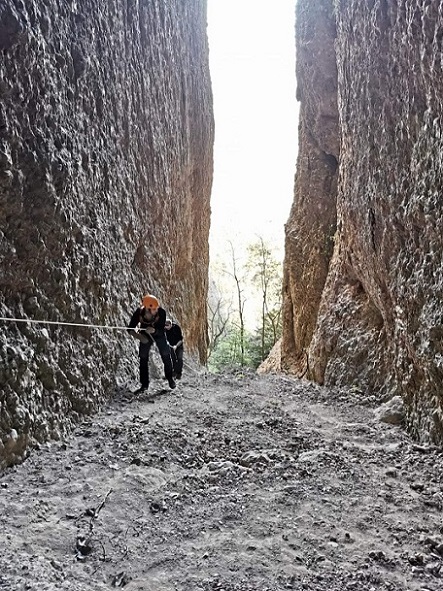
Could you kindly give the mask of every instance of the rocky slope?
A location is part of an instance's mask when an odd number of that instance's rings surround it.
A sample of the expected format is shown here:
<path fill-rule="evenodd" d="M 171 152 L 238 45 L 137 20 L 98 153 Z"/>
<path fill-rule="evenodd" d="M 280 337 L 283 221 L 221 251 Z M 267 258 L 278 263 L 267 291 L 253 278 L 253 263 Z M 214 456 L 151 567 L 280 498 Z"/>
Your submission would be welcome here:
<path fill-rule="evenodd" d="M 0 316 L 103 325 L 125 326 L 142 293 L 153 292 L 175 317 L 185 322 L 188 352 L 201 359 L 206 357 L 205 301 L 207 289 L 209 198 L 212 175 L 213 120 L 206 33 L 206 0 L 134 2 L 130 0 L 34 1 L 4 0 L 0 7 L 0 255 L 2 273 Z M 56 437 L 82 414 L 92 412 L 113 387 L 116 374 L 127 375 L 134 363 L 132 345 L 124 332 L 43 325 L 22 325 L 0 321 L 0 466 L 21 457 L 30 441 Z"/>
<path fill-rule="evenodd" d="M 407 407 L 409 429 L 416 437 L 441 443 L 443 435 L 441 387 L 443 379 L 442 310 L 443 270 L 443 233 L 441 132 L 443 84 L 441 59 L 443 18 L 440 3 L 414 0 L 367 2 L 356 0 L 311 2 L 298 0 L 298 74 L 302 107 L 301 140 L 294 207 L 286 230 L 285 295 L 285 324 L 282 347 L 282 367 L 298 372 L 308 359 L 308 375 L 319 383 L 355 386 L 381 396 L 402 395 Z M 338 156 L 339 146 L 338 186 L 331 165 Z M 338 122 L 331 108 L 337 87 Z M 333 233 L 335 214 L 337 218 L 337 232 Z M 336 133 L 336 142 L 328 139 Z"/>

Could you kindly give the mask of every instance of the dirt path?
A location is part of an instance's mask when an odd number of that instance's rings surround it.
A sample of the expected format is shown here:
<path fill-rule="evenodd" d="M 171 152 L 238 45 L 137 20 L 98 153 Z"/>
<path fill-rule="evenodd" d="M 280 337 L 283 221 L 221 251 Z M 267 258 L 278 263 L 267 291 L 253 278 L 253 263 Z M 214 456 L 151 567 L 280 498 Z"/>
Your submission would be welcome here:
<path fill-rule="evenodd" d="M 440 570 L 443 563 L 442 480 L 443 454 L 437 450 L 414 445 L 399 428 L 376 422 L 371 406 L 356 406 L 355 394 L 329 391 L 285 376 L 229 375 L 185 378 L 175 392 L 160 393 L 160 385 L 141 400 L 129 400 L 122 392 L 99 414 L 79 427 L 70 440 L 45 445 L 23 464 L 0 475 L 0 590 L 89 591 L 123 588 L 127 591 L 268 591 L 292 589 L 316 591 L 443 590 Z"/>

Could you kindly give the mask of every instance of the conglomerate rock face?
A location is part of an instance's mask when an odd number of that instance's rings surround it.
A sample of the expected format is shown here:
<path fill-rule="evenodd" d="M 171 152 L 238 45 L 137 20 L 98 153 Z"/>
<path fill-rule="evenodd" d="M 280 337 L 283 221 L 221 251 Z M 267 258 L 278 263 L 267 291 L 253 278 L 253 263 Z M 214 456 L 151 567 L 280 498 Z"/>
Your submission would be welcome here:
<path fill-rule="evenodd" d="M 155 293 L 162 304 L 183 326 L 188 355 L 206 360 L 206 308 L 210 188 L 212 180 L 213 121 L 206 30 L 206 0 L 151 0 L 145 3 L 134 0 L 44 0 L 3 0 L 0 6 L 0 251 L 1 271 L 0 316 L 110 326 L 126 326 L 143 293 Z M 138 376 L 136 346 L 123 330 L 84 328 L 0 321 L 0 466 L 19 460 L 31 443 L 58 436 L 83 414 L 92 412 L 104 397 L 111 395 L 117 376 Z"/>
<path fill-rule="evenodd" d="M 338 137 L 340 142 L 339 173 L 336 195 L 316 189 L 312 182 L 324 169 L 310 158 L 311 147 L 301 143 L 294 208 L 287 229 L 286 276 L 286 319 L 292 321 L 283 334 L 282 366 L 294 372 L 306 354 L 309 361 L 308 376 L 320 383 L 357 386 L 363 393 L 371 391 L 387 397 L 400 393 L 406 405 L 408 425 L 412 434 L 423 440 L 443 441 L 443 271 L 442 126 L 443 78 L 442 74 L 443 2 L 423 0 L 386 0 L 380 1 L 340 0 L 321 3 L 330 19 L 335 18 L 336 40 L 317 35 L 306 40 L 305 31 L 317 27 L 318 11 L 309 0 L 299 0 L 297 33 L 316 67 L 334 57 L 337 71 Z M 324 232 L 317 240 L 306 228 L 305 201 L 310 201 L 308 212 L 317 214 L 326 201 L 331 208 L 336 197 L 337 229 L 332 257 L 326 252 L 322 260 L 327 272 L 316 281 L 311 280 L 312 268 L 295 274 L 293 262 L 300 255 L 297 264 L 309 266 L 324 246 Z M 327 97 L 316 89 L 303 85 L 309 63 L 300 52 L 297 56 L 302 96 L 302 128 L 315 129 L 316 116 Z M 309 253 L 297 253 L 291 243 L 295 234 L 297 243 L 305 243 Z M 311 164 L 310 177 L 305 174 L 304 158 Z M 319 213 L 323 221 L 332 217 L 329 209 L 327 214 Z M 319 134 L 330 134 L 327 125 Z"/>

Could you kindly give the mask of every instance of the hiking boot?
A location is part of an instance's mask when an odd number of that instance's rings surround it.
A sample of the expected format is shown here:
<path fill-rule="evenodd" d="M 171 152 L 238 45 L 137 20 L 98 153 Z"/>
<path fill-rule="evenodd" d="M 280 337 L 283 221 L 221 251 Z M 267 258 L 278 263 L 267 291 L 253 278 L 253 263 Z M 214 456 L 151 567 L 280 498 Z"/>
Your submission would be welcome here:
<path fill-rule="evenodd" d="M 181 380 L 182 376 L 182 374 L 176 374 L 175 376 L 176 380 Z"/>
<path fill-rule="evenodd" d="M 173 389 L 175 389 L 176 385 L 176 382 L 175 381 L 172 377 L 168 379 L 168 383 L 170 388 Z"/>
<path fill-rule="evenodd" d="M 133 394 L 141 394 L 147 391 L 149 387 L 150 386 L 141 386 L 141 387 L 134 391 Z"/>

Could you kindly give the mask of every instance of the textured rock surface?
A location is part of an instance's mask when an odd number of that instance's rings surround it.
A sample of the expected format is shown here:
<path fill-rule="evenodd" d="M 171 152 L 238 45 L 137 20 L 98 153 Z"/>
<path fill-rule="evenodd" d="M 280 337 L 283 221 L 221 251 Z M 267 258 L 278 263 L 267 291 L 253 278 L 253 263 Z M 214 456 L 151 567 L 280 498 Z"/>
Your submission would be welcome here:
<path fill-rule="evenodd" d="M 336 225 L 336 203 L 339 149 L 339 136 L 337 102 L 337 72 L 334 46 L 336 27 L 331 8 L 331 0 L 322 0 L 318 2 L 299 1 L 297 5 L 297 94 L 300 101 L 299 150 L 294 202 L 286 228 L 284 276 L 283 323 L 285 333 L 282 342 L 282 367 L 297 374 L 304 369 L 306 358 L 304 351 L 309 347 L 315 327 L 321 297 L 333 248 Z"/>
<path fill-rule="evenodd" d="M 274 344 L 268 356 L 260 365 L 257 369 L 257 374 L 263 374 L 275 372 L 276 373 L 281 373 L 281 338 Z"/>
<path fill-rule="evenodd" d="M 183 323 L 189 355 L 206 359 L 206 307 L 210 187 L 212 178 L 213 122 L 206 33 L 206 0 L 137 2 L 133 0 L 34 1 L 3 0 L 0 9 L 0 212 L 1 316 L 123 326 L 146 290 L 157 294 L 163 306 Z M 103 398 L 109 395 L 117 375 L 137 375 L 135 346 L 123 332 L 0 322 L 0 464 L 16 461 L 32 441 L 56 437 L 82 414 L 92 412 Z"/>
<path fill-rule="evenodd" d="M 307 339 L 297 341 L 297 347 L 309 349 L 309 376 L 322 384 L 354 384 L 364 391 L 372 391 L 384 396 L 401 395 L 405 403 L 408 424 L 412 433 L 423 440 L 442 441 L 443 326 L 442 322 L 443 268 L 442 145 L 441 134 L 443 83 L 441 58 L 443 21 L 442 3 L 416 0 L 366 2 L 347 0 L 329 4 L 330 15 L 335 14 L 337 29 L 338 102 L 340 117 L 340 168 L 337 203 L 338 228 L 334 252 L 313 329 L 313 314 L 306 313 L 302 302 L 287 302 L 295 319 L 311 331 Z M 303 18 L 297 26 L 316 21 L 317 14 L 308 2 L 300 1 L 299 12 Z M 305 293 L 304 302 L 318 301 L 318 288 L 302 278 L 298 288 Z M 310 113 L 325 99 L 312 93 L 301 99 L 312 103 Z M 292 346 L 294 330 L 288 329 L 283 337 L 283 352 Z M 322 248 L 299 224 L 298 231 L 311 241 L 311 252 Z M 332 50 L 331 44 L 323 50 L 329 56 Z M 298 193 L 310 194 L 308 185 Z M 296 220 L 287 224 L 289 233 Z M 293 209 L 300 216 L 297 201 Z M 286 265 L 292 266 L 289 254 Z"/>

